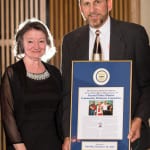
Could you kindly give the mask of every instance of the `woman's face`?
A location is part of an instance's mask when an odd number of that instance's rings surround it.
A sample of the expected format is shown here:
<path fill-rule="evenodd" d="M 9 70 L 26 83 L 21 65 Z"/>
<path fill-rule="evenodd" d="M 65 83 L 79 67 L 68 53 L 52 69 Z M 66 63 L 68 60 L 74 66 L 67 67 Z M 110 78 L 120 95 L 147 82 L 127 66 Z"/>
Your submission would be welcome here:
<path fill-rule="evenodd" d="M 40 59 L 42 55 L 43 56 L 44 55 L 47 43 L 46 36 L 42 31 L 34 29 L 32 29 L 26 32 L 25 33 L 23 36 L 23 45 L 24 49 L 25 57 L 27 57 L 34 60 Z"/>

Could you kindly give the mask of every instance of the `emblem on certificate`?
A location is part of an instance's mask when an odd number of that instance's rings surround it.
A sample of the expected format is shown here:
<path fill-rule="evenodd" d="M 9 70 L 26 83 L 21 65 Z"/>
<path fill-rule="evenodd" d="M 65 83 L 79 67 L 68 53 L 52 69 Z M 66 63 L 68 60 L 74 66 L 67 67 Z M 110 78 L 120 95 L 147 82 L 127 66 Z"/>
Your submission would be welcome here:
<path fill-rule="evenodd" d="M 100 85 L 104 85 L 109 81 L 110 77 L 110 75 L 107 69 L 104 68 L 100 68 L 96 70 L 93 75 L 93 79 L 96 84 Z"/>
<path fill-rule="evenodd" d="M 71 142 L 71 150 L 130 150 L 130 143 L 127 137 L 128 135 L 130 124 L 130 107 L 131 89 L 130 91 L 131 83 L 131 74 L 132 76 L 131 67 L 131 61 L 118 61 L 100 62 L 78 61 L 73 61 L 72 66 L 73 70 L 72 75 L 72 85 L 71 118 L 70 122 L 71 128 L 70 132 Z"/>

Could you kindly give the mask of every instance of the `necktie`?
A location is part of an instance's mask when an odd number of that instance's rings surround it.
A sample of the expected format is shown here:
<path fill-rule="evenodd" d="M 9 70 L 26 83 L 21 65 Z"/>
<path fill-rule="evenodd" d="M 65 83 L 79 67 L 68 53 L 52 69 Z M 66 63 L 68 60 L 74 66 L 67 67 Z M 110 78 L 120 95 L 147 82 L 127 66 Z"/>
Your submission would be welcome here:
<path fill-rule="evenodd" d="M 100 31 L 98 30 L 96 30 L 95 34 L 96 32 L 96 36 L 93 50 L 93 59 L 94 61 L 98 61 L 102 60 L 101 47 L 100 42 L 100 38 L 99 34 L 100 36 Z"/>

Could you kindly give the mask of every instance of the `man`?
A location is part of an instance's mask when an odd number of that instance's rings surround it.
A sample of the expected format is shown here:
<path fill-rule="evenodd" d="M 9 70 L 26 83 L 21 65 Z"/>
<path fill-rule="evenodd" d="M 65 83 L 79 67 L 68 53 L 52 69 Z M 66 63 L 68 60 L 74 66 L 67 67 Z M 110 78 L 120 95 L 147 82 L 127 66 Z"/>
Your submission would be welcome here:
<path fill-rule="evenodd" d="M 91 101 L 93 102 L 89 105 L 89 115 L 96 115 L 96 111 L 97 107 L 95 103 L 95 101 Z"/>
<path fill-rule="evenodd" d="M 132 112 L 132 122 L 128 137 L 132 144 L 133 150 L 146 150 L 148 147 L 150 142 L 148 140 L 148 119 L 150 116 L 149 108 L 150 104 L 150 56 L 150 50 L 148 38 L 147 34 L 145 30 L 142 26 L 130 23 L 118 21 L 110 17 L 109 14 L 112 8 L 112 0 L 79 0 L 79 5 L 81 13 L 83 17 L 88 23 L 88 24 L 64 36 L 62 47 L 62 74 L 64 82 L 65 95 L 66 107 L 70 108 L 70 103 L 71 95 L 70 97 L 71 89 L 71 70 L 72 60 L 92 60 L 92 56 L 93 48 L 95 37 L 95 32 L 98 28 L 100 31 L 100 41 L 102 49 L 102 60 L 133 60 L 132 72 L 133 70 L 132 87 L 132 98 L 131 102 Z M 66 119 L 68 116 L 68 126 L 63 128 L 68 129 L 65 133 L 65 137 L 69 136 L 69 118 L 70 112 L 66 112 Z M 69 141 L 67 137 L 64 143 L 64 150 L 68 150 L 67 143 L 68 145 Z"/>

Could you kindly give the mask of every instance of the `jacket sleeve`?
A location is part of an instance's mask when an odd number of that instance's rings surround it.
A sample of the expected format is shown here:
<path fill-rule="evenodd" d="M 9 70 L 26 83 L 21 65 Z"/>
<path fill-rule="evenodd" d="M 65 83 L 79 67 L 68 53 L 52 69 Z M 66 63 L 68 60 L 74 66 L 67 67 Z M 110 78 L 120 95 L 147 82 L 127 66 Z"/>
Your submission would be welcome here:
<path fill-rule="evenodd" d="M 12 84 L 11 86 L 11 81 L 13 77 L 13 71 L 10 67 L 8 68 L 7 68 L 2 78 L 2 80 L 0 92 L 0 99 L 1 109 L 2 121 L 4 128 L 6 136 L 6 137 L 11 144 L 22 143 L 22 141 L 16 122 L 14 112 L 13 101 L 14 103 L 12 89 L 11 90 Z"/>
<path fill-rule="evenodd" d="M 71 57 L 68 45 L 68 40 L 66 36 L 65 36 L 63 40 L 62 47 L 62 58 L 61 67 L 63 83 L 63 123 L 64 121 L 63 128 L 63 134 L 64 138 L 66 137 L 70 137 L 70 116 L 71 110 L 70 112 L 71 104 L 71 67 L 72 69 L 71 65 L 72 65 Z"/>
<path fill-rule="evenodd" d="M 135 114 L 135 117 L 140 117 L 145 122 L 147 122 L 148 118 L 150 118 L 150 108 L 149 110 L 150 102 L 150 67 L 149 69 L 150 61 L 150 48 L 149 43 L 148 36 L 144 28 L 140 28 L 139 32 L 137 33 L 140 33 L 136 35 L 136 49 L 137 47 L 136 53 L 135 68 L 136 68 L 134 73 L 136 73 L 138 86 L 140 90 L 140 97 L 138 102 L 137 107 Z"/>

